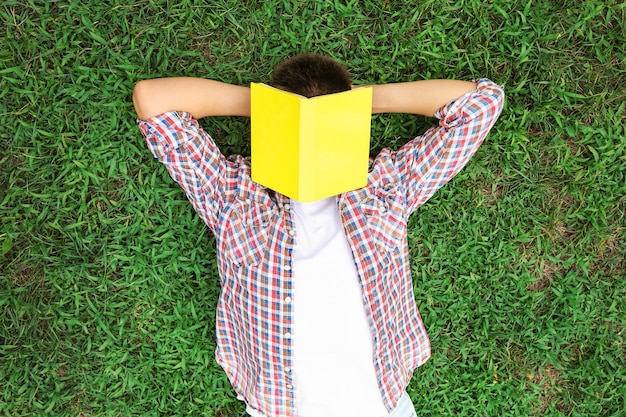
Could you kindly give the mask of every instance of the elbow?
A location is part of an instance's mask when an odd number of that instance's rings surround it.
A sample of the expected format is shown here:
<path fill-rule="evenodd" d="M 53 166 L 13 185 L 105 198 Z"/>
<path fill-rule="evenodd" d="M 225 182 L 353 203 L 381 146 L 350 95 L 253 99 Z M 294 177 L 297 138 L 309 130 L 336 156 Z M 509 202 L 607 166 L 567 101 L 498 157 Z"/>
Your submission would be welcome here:
<path fill-rule="evenodd" d="M 478 100 L 472 107 L 474 108 L 469 112 L 473 114 L 473 118 L 482 118 L 490 128 L 495 122 L 500 115 L 504 107 L 505 101 L 505 95 L 503 87 L 487 79 L 482 79 L 478 81 Z"/>
<path fill-rule="evenodd" d="M 492 104 L 495 109 L 495 113 L 498 115 L 500 114 L 504 106 L 505 100 L 505 95 L 503 86 L 491 82 L 487 89 L 487 94 L 492 97 L 493 104 Z"/>
<path fill-rule="evenodd" d="M 143 120 L 147 119 L 147 103 L 149 99 L 149 89 L 150 85 L 149 80 L 142 80 L 137 83 L 134 88 L 132 98 L 134 107 L 137 114 L 138 118 Z"/>

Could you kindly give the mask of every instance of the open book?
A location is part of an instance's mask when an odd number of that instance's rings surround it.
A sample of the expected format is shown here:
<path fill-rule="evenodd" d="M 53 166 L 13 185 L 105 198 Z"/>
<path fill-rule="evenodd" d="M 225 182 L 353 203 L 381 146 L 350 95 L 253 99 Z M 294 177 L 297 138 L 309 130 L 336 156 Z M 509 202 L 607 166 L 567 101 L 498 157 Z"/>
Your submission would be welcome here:
<path fill-rule="evenodd" d="M 251 83 L 251 158 L 252 180 L 275 191 L 302 202 L 311 202 L 359 188 L 367 185 L 371 123 L 372 87 L 367 87 L 339 93 L 309 98 L 283 91 L 264 84 Z"/>

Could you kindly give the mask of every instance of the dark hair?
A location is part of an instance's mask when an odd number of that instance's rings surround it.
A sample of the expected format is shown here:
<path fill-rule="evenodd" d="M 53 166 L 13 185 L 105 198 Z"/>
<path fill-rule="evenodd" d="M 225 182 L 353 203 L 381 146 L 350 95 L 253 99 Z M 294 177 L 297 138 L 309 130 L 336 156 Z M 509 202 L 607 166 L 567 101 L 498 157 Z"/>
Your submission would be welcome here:
<path fill-rule="evenodd" d="M 277 88 L 283 90 L 304 96 L 309 98 L 321 95 L 341 92 L 351 90 L 351 79 L 348 71 L 345 66 L 327 56 L 313 53 L 305 53 L 296 55 L 284 61 L 275 68 L 272 78 L 272 85 Z"/>

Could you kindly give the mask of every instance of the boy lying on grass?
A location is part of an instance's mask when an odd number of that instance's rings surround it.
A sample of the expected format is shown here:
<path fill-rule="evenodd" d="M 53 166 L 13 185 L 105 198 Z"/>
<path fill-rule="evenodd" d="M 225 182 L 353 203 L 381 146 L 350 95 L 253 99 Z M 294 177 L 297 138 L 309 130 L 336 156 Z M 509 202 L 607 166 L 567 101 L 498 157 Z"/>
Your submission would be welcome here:
<path fill-rule="evenodd" d="M 392 416 L 405 417 L 416 415 L 406 390 L 414 369 L 430 357 L 430 344 L 415 302 L 408 256 L 407 218 L 466 165 L 493 126 L 503 107 L 504 91 L 486 78 L 473 82 L 446 80 L 429 80 L 373 86 L 372 113 L 392 112 L 436 116 L 440 124 L 395 151 L 384 149 L 370 163 L 368 186 L 308 204 L 292 200 L 250 180 L 250 159 L 239 156 L 224 157 L 208 133 L 199 126 L 197 119 L 212 116 L 250 116 L 250 88 L 204 79 L 182 77 L 146 80 L 136 84 L 133 99 L 141 130 L 153 155 L 166 165 L 173 179 L 181 185 L 195 209 L 216 237 L 221 290 L 216 314 L 217 358 L 250 415 L 272 417 Z M 345 67 L 328 57 L 305 53 L 291 58 L 274 69 L 272 86 L 308 97 L 350 90 L 353 84 Z"/>

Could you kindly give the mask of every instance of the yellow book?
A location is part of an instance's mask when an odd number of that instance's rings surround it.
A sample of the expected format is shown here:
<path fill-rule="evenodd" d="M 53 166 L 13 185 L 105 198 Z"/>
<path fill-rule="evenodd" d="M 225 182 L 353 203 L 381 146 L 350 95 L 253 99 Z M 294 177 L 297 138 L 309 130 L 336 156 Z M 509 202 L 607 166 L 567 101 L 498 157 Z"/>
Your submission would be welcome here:
<path fill-rule="evenodd" d="M 251 158 L 252 180 L 275 191 L 302 202 L 314 201 L 363 187 L 367 184 L 371 123 L 372 87 L 367 87 L 339 93 L 309 98 L 280 90 L 264 84 L 251 83 Z"/>

